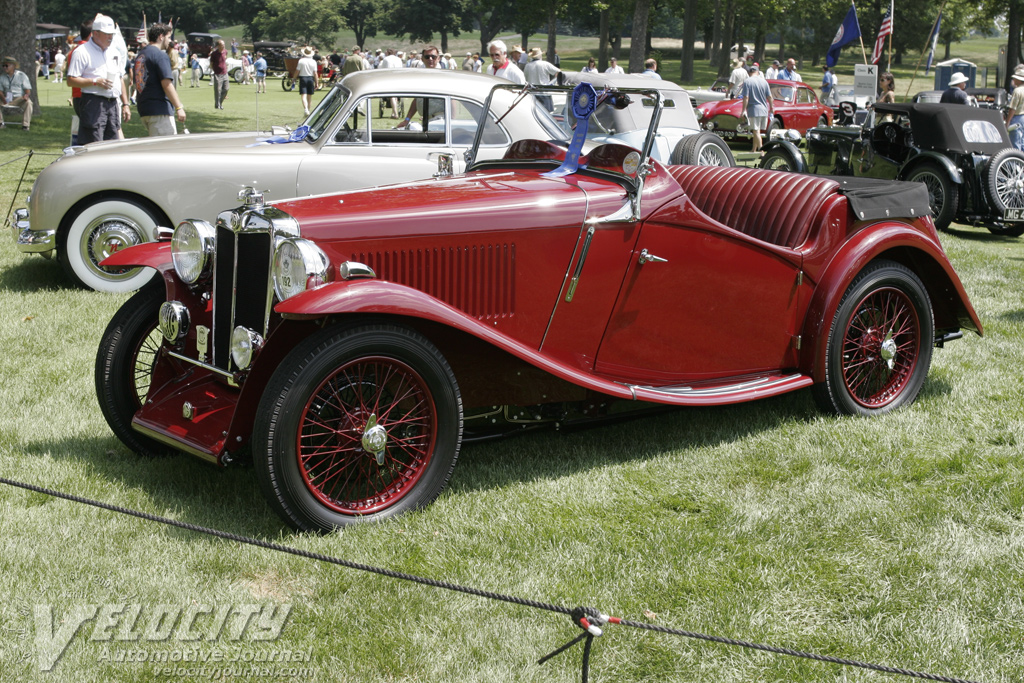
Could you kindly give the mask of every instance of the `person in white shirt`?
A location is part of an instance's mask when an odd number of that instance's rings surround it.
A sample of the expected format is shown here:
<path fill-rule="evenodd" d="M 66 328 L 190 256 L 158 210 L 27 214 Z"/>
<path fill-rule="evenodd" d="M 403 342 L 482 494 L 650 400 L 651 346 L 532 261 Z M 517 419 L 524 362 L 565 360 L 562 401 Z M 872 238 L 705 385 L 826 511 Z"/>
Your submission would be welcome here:
<path fill-rule="evenodd" d="M 775 59 L 770 67 L 769 66 L 765 73 L 765 78 L 768 80 L 776 80 L 780 71 L 781 65 L 780 61 L 777 59 Z"/>
<path fill-rule="evenodd" d="M 624 74 L 623 68 L 617 64 L 617 58 L 611 57 L 609 61 L 610 64 L 604 73 L 608 74 Z"/>
<path fill-rule="evenodd" d="M 586 67 L 581 68 L 581 73 L 597 73 L 596 62 L 595 58 L 590 58 Z"/>
<path fill-rule="evenodd" d="M 525 85 L 526 81 L 523 73 L 513 61 L 508 58 L 507 48 L 504 42 L 500 40 L 495 40 L 488 44 L 488 51 L 492 61 L 492 65 L 488 68 L 487 73 L 504 78 L 514 83 Z"/>
<path fill-rule="evenodd" d="M 312 95 L 319 83 L 317 63 L 313 57 L 314 51 L 312 47 L 307 46 L 301 49 L 302 57 L 298 60 L 297 71 L 299 83 L 299 91 L 304 110 L 305 115 L 309 116 Z"/>
<path fill-rule="evenodd" d="M 67 81 L 70 86 L 82 89 L 78 143 L 83 145 L 94 141 L 118 139 L 120 131 L 121 117 L 130 121 L 131 114 L 127 94 L 121 86 L 125 71 L 125 62 L 120 52 L 112 45 L 116 29 L 113 19 L 104 15 L 97 15 L 93 23 L 93 30 L 89 40 L 76 49 L 68 66 Z M 119 114 L 118 100 L 121 101 Z"/>
<path fill-rule="evenodd" d="M 66 57 L 62 51 L 58 50 L 54 56 L 54 77 L 56 83 L 61 83 L 63 79 L 63 74 Z"/>
<path fill-rule="evenodd" d="M 543 59 L 543 53 L 540 48 L 535 47 L 530 50 L 529 55 L 530 60 L 524 70 L 524 76 L 528 84 L 542 86 L 556 84 L 559 68 Z M 551 96 L 546 94 L 538 94 L 535 99 L 550 111 L 554 110 Z"/>
<path fill-rule="evenodd" d="M 737 98 L 741 97 L 741 89 L 744 82 L 748 77 L 748 73 L 747 68 L 743 59 L 736 59 L 733 63 L 733 69 L 728 80 L 730 87 L 729 95 L 733 98 Z"/>

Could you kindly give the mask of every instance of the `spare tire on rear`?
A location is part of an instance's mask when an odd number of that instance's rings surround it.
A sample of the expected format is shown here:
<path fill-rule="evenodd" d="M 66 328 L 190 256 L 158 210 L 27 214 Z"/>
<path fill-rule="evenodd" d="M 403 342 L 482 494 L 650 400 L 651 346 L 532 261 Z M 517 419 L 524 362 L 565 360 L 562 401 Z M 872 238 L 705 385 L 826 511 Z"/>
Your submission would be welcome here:
<path fill-rule="evenodd" d="M 674 165 L 684 164 L 689 165 L 712 166 L 736 166 L 735 160 L 728 145 L 718 136 L 705 130 L 682 138 L 677 144 L 671 155 L 670 163 Z"/>

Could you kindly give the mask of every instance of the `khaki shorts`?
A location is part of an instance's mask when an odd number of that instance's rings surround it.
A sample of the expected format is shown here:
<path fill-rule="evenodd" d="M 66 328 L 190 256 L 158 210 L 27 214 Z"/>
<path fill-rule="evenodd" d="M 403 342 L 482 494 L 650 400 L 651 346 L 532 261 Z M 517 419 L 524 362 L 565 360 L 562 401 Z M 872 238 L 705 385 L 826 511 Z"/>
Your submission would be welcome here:
<path fill-rule="evenodd" d="M 177 134 L 174 116 L 142 116 L 141 119 L 147 128 L 149 136 L 168 136 Z"/>
<path fill-rule="evenodd" d="M 767 126 L 768 120 L 768 116 L 761 116 L 753 117 L 748 115 L 747 120 L 749 129 L 752 130 L 763 131 Z"/>

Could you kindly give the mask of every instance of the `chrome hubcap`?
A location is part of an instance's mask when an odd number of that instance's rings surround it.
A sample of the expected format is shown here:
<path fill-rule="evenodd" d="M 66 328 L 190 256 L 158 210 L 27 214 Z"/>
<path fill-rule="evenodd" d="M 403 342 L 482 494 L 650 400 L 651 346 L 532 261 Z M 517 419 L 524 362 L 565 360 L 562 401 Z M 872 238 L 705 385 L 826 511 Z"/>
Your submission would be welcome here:
<path fill-rule="evenodd" d="M 371 414 L 364 429 L 361 441 L 363 449 L 367 452 L 373 454 L 376 460 L 378 465 L 384 466 L 384 455 L 388 440 L 387 430 L 377 422 L 377 418 L 375 414 Z"/>
<path fill-rule="evenodd" d="M 100 267 L 99 263 L 122 249 L 140 244 L 144 241 L 141 228 L 131 221 L 121 218 L 105 218 L 90 226 L 86 234 L 87 238 L 86 251 L 89 259 L 96 270 L 110 274 L 120 274 L 133 269 L 104 268 Z"/>

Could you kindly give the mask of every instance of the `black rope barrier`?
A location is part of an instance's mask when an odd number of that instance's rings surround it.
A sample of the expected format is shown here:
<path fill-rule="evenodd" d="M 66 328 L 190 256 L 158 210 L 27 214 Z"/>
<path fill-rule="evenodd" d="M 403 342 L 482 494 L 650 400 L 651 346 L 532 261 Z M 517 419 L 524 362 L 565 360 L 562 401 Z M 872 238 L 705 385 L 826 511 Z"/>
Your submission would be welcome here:
<path fill-rule="evenodd" d="M 609 616 L 591 607 L 571 608 L 455 584 L 355 562 L 323 554 L 188 523 L 1 477 L 0 483 L 19 488 L 198 533 L 396 579 L 569 616 L 574 624 L 585 632 L 538 660 L 540 665 L 583 641 L 582 680 L 587 683 L 589 674 L 589 662 L 594 638 L 603 634 L 602 625 L 613 624 L 644 630 L 811 660 L 944 683 L 977 683 L 970 680 L 944 676 L 768 645 L 666 627 Z"/>

